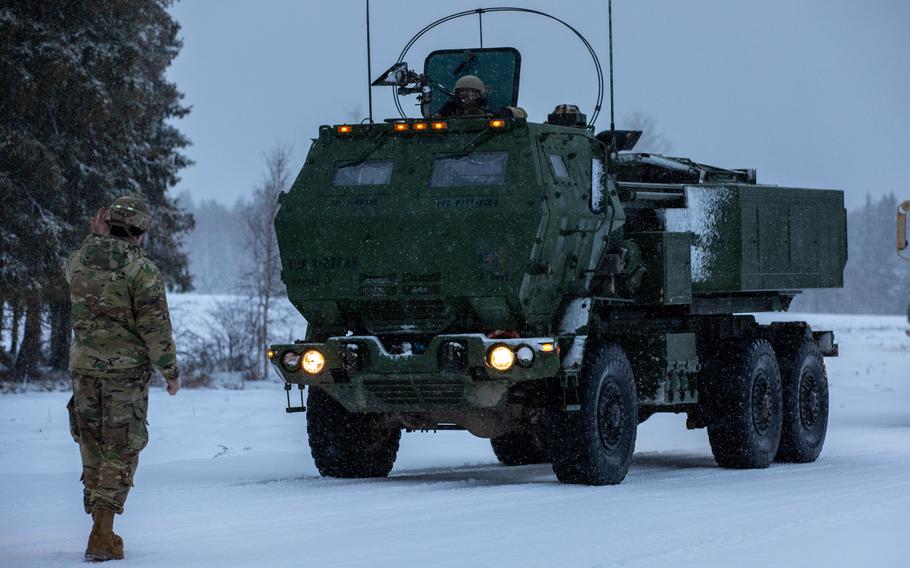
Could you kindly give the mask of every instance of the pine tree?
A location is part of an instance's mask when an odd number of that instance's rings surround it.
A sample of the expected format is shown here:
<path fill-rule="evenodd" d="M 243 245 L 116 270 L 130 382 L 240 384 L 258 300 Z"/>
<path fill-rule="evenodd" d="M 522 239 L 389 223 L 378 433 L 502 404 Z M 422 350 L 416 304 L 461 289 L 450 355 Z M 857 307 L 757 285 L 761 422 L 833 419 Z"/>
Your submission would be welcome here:
<path fill-rule="evenodd" d="M 0 11 L 0 122 L 0 295 L 11 304 L 27 306 L 23 342 L 33 349 L 40 338 L 31 337 L 47 304 L 51 306 L 52 363 L 59 367 L 68 348 L 69 326 L 67 291 L 61 268 L 67 256 L 76 249 L 87 231 L 87 221 L 97 208 L 128 192 L 144 197 L 154 209 L 154 224 L 149 235 L 149 251 L 172 288 L 187 289 L 191 286 L 186 256 L 181 249 L 181 235 L 192 227 L 192 218 L 175 206 L 167 191 L 178 181 L 177 173 L 190 162 L 181 152 L 189 142 L 169 121 L 188 113 L 177 87 L 166 79 L 165 71 L 180 50 L 179 26 L 167 12 L 171 0 L 110 0 L 102 4 L 52 0 L 6 4 Z M 24 366 L 17 364 L 18 373 L 32 373 L 37 362 L 29 359 Z"/>

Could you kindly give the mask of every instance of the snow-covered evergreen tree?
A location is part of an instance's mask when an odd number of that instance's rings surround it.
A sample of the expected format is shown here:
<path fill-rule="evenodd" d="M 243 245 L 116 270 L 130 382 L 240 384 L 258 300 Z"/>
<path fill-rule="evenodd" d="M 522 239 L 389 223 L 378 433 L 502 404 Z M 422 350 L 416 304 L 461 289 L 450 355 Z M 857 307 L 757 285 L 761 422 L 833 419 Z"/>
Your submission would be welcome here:
<path fill-rule="evenodd" d="M 51 364 L 63 367 L 69 340 L 68 298 L 61 270 L 62 263 L 87 232 L 87 222 L 92 213 L 125 192 L 143 196 L 154 209 L 153 226 L 148 237 L 148 248 L 172 288 L 187 289 L 191 286 L 186 256 L 181 247 L 181 235 L 192 226 L 192 218 L 175 206 L 167 191 L 178 181 L 178 171 L 189 163 L 181 151 L 189 142 L 170 121 L 188 113 L 177 87 L 165 78 L 165 71 L 180 50 L 179 27 L 167 11 L 171 0 L 112 0 L 102 3 L 43 0 L 39 2 L 6 2 L 0 9 L 0 154 L 0 298 L 10 306 L 25 306 L 27 323 L 16 366 L 20 373 L 33 373 L 40 353 L 40 322 L 45 306 L 49 306 L 52 326 Z M 3 356 L 12 364 L 15 353 Z"/>

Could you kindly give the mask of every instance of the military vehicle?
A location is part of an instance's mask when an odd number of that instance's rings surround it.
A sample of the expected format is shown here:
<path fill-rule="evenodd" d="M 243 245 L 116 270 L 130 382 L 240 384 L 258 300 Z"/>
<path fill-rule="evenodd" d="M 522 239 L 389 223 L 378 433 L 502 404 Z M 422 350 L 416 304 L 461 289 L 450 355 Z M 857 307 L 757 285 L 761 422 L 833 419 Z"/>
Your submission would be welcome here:
<path fill-rule="evenodd" d="M 812 462 L 821 452 L 827 427 L 828 393 L 824 357 L 838 354 L 833 334 L 796 321 L 759 325 L 752 312 L 785 311 L 801 289 L 842 286 L 847 240 L 843 192 L 759 185 L 754 170 L 713 167 L 682 158 L 630 152 L 641 132 L 610 130 L 598 133 L 577 106 L 562 104 L 541 123 L 508 110 L 518 106 L 521 58 L 517 49 L 484 47 L 433 51 L 418 74 L 400 60 L 376 82 L 392 85 L 398 95 L 418 93 L 423 117 L 322 126 L 291 189 L 281 197 L 275 224 L 289 300 L 310 323 L 305 340 L 271 346 L 268 358 L 287 383 L 289 413 L 306 410 L 310 448 L 320 474 L 339 477 L 387 476 L 396 458 L 401 432 L 463 429 L 489 440 L 503 465 L 549 463 L 561 482 L 598 485 L 620 483 L 630 466 L 638 424 L 657 412 L 686 413 L 688 428 L 706 428 L 716 462 L 726 468 L 764 468 L 774 461 Z M 469 74 L 485 83 L 487 112 L 479 116 L 438 116 L 459 78 Z M 291 385 L 299 385 L 301 404 L 291 406 Z"/>

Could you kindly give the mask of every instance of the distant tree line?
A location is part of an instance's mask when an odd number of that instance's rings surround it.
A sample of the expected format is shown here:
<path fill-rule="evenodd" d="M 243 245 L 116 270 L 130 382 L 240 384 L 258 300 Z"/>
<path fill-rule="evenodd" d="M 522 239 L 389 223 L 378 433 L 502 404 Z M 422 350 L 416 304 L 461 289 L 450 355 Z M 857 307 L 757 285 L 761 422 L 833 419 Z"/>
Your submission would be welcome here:
<path fill-rule="evenodd" d="M 178 201 L 194 214 L 197 224 L 187 241 L 191 275 L 201 291 L 226 295 L 214 303 L 201 330 L 185 330 L 177 338 L 178 350 L 196 354 L 205 353 L 205 358 L 185 356 L 185 369 L 192 382 L 203 385 L 211 382 L 214 375 L 221 373 L 238 373 L 242 380 L 256 380 L 268 377 L 268 361 L 263 355 L 272 340 L 276 301 L 287 294 L 281 278 L 281 263 L 273 223 L 278 207 L 278 194 L 289 189 L 292 179 L 290 163 L 291 148 L 278 144 L 264 155 L 265 169 L 261 180 L 248 197 L 238 200 L 231 208 L 211 200 L 195 203 L 187 192 Z"/>
<path fill-rule="evenodd" d="M 86 235 L 91 214 L 127 192 L 145 198 L 153 209 L 152 227 L 146 238 L 146 249 L 161 269 L 171 290 L 189 290 L 192 283 L 181 241 L 193 225 L 192 216 L 178 208 L 168 193 L 178 180 L 178 172 L 189 163 L 182 151 L 189 143 L 172 121 L 189 113 L 176 86 L 166 79 L 165 71 L 180 50 L 179 27 L 167 11 L 172 0 L 109 0 L 103 3 L 44 0 L 33 2 L 6 2 L 0 8 L 0 228 L 0 337 L 7 339 L 0 348 L 0 375 L 23 379 L 33 376 L 42 368 L 66 369 L 71 334 L 69 297 L 61 266 Z"/>

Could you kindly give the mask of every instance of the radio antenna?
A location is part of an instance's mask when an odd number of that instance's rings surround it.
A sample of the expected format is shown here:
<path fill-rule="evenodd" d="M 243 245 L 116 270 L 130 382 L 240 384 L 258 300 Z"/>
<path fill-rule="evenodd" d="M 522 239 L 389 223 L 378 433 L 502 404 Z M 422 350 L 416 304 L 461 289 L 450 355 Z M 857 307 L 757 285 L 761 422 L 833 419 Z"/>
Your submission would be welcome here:
<path fill-rule="evenodd" d="M 610 130 L 615 131 L 614 96 L 613 65 L 613 43 L 612 20 L 612 0 L 608 0 L 608 18 L 609 52 L 609 76 L 610 98 Z"/>
<path fill-rule="evenodd" d="M 367 83 L 368 91 L 368 101 L 369 123 L 373 124 L 372 87 L 371 86 L 372 81 L 371 60 L 370 22 L 370 4 L 369 0 L 366 0 L 366 37 L 367 59 L 367 69 L 368 79 Z"/>

